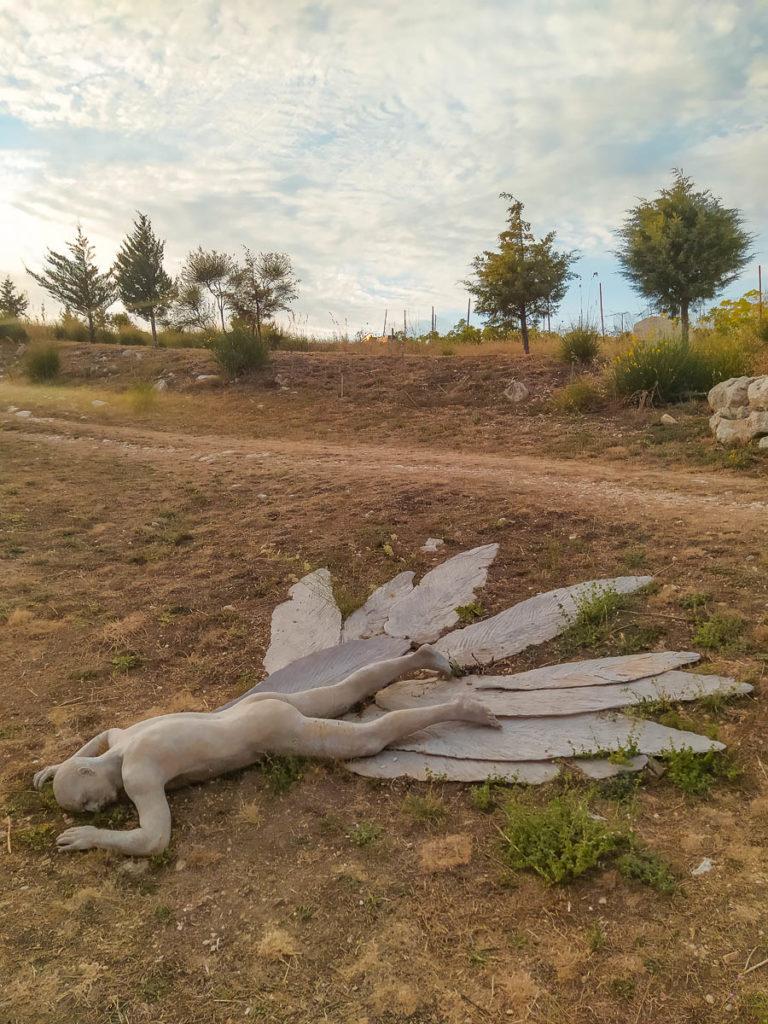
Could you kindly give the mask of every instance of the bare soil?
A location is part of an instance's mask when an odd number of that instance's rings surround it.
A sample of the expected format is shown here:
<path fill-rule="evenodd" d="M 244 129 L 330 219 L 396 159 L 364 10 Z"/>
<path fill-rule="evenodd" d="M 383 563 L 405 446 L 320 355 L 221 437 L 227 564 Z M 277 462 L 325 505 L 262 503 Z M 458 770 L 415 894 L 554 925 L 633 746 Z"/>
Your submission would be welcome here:
<path fill-rule="evenodd" d="M 208 354 L 67 345 L 63 385 L 31 388 L 6 350 L 0 392 L 0 812 L 7 823 L 0 859 L 0 1020 L 11 1022 L 216 1022 L 439 1024 L 491 1021 L 582 1022 L 768 1021 L 768 912 L 765 645 L 768 635 L 768 528 L 765 456 L 719 450 L 707 435 L 705 406 L 673 410 L 679 424 L 663 429 L 657 411 L 611 407 L 587 416 L 556 413 L 550 402 L 570 373 L 545 359 L 492 355 L 442 359 L 280 353 L 257 379 L 228 386 L 196 380 L 213 371 Z M 215 706 L 261 679 L 271 612 L 294 580 L 320 564 L 332 569 L 340 607 L 349 612 L 377 585 L 406 567 L 421 573 L 452 553 L 494 539 L 501 547 L 480 600 L 490 614 L 536 592 L 594 577 L 648 571 L 660 589 L 625 612 L 596 646 L 568 653 L 557 641 L 510 659 L 505 668 L 518 670 L 564 657 L 614 653 L 637 641 L 659 649 L 691 649 L 697 626 L 684 595 L 708 592 L 707 611 L 742 614 L 745 626 L 738 644 L 705 654 L 704 668 L 754 683 L 754 695 L 717 715 L 719 734 L 745 766 L 743 779 L 693 801 L 664 779 L 642 783 L 634 827 L 683 879 L 680 894 L 667 897 L 606 870 L 556 888 L 505 866 L 498 829 L 502 816 L 475 810 L 468 786 L 365 782 L 330 764 L 306 764 L 302 781 L 280 795 L 260 768 L 172 794 L 173 840 L 169 854 L 147 863 L 98 851 L 59 856 L 52 840 L 70 819 L 29 787 L 36 768 L 60 759 L 101 729 L 164 711 Z M 403 806 L 409 792 L 441 799 L 445 816 L 420 820 Z M 512 377 L 526 381 L 533 399 L 512 407 L 502 393 Z M 111 827 L 131 827 L 132 809 L 125 805 L 108 819 Z M 419 550 L 429 535 L 446 541 L 437 556 Z M 161 378 L 169 385 L 150 399 L 139 385 Z M 714 863 L 709 874 L 689 874 L 706 856 Z M 360 822 L 376 837 L 358 846 Z"/>

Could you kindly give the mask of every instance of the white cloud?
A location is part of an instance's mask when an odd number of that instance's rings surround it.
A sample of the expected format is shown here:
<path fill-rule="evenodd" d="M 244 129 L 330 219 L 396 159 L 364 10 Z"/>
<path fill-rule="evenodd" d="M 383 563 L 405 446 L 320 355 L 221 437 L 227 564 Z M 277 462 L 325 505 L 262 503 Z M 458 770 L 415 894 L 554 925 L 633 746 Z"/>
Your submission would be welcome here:
<path fill-rule="evenodd" d="M 20 259 L 37 266 L 46 245 L 60 248 L 79 218 L 107 263 L 137 208 L 150 212 L 174 266 L 197 244 L 236 251 L 239 244 L 290 251 L 303 278 L 300 303 L 311 325 L 329 325 L 328 309 L 351 322 L 380 321 L 385 304 L 457 312 L 465 302 L 459 282 L 476 252 L 493 244 L 505 212 L 497 194 L 508 189 L 523 199 L 536 232 L 556 228 L 564 246 L 584 251 L 585 262 L 605 259 L 615 227 L 637 195 L 652 195 L 676 165 L 747 213 L 754 231 L 768 233 L 760 174 L 768 159 L 768 138 L 762 126 L 768 80 L 763 49 L 766 16 L 757 7 L 656 0 L 647 3 L 491 2 L 348 3 L 344 0 L 298 6 L 269 0 L 182 4 L 124 0 L 105 6 L 89 0 L 36 0 L 0 15 L 0 67 L 11 69 L 0 82 L 0 133 L 4 113 L 27 126 L 27 135 L 5 149 L 0 217 L 9 228 L 0 235 L 0 265 L 19 277 Z"/>

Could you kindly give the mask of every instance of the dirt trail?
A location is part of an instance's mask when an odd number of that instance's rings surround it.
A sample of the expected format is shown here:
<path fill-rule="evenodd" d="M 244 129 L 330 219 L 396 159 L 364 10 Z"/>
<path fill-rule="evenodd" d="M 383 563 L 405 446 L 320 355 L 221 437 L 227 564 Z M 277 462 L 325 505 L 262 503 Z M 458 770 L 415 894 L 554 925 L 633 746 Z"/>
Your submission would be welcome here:
<path fill-rule="evenodd" d="M 332 482 L 340 488 L 376 482 L 418 480 L 433 484 L 466 484 L 479 489 L 510 489 L 522 500 L 554 507 L 560 506 L 596 512 L 606 519 L 625 520 L 629 514 L 651 516 L 658 520 L 694 517 L 698 526 L 768 532 L 768 498 L 763 481 L 728 473 L 640 468 L 625 462 L 565 461 L 530 455 L 503 456 L 415 447 L 377 446 L 275 438 L 245 439 L 234 435 L 208 434 L 203 436 L 133 426 L 128 427 L 52 418 L 26 418 L 23 426 L 12 416 L 1 416 L 0 423 L 13 423 L 15 436 L 52 445 L 67 444 L 158 464 L 192 477 L 210 472 L 237 473 L 239 477 L 250 467 L 265 467 Z"/>

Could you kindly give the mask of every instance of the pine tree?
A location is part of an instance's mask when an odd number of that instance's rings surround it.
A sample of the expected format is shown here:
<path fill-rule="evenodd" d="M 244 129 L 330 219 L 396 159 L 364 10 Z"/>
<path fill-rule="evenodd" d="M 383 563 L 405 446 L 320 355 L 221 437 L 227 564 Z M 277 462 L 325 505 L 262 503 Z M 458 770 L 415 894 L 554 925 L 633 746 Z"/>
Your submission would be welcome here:
<path fill-rule="evenodd" d="M 132 233 L 127 235 L 116 258 L 114 272 L 120 298 L 126 309 L 150 323 L 154 346 L 158 348 L 156 317 L 164 313 L 173 290 L 173 282 L 163 267 L 164 243 L 155 236 L 148 216 L 139 212 Z"/>
<path fill-rule="evenodd" d="M 542 318 L 555 310 L 565 295 L 567 281 L 573 276 L 570 266 L 578 258 L 574 252 L 558 252 L 553 249 L 555 233 L 551 232 L 537 242 L 528 223 L 522 219 L 523 204 L 508 193 L 501 193 L 500 198 L 509 200 L 507 216 L 508 227 L 499 235 L 498 251 L 486 251 L 473 259 L 475 277 L 464 284 L 474 297 L 476 311 L 487 318 L 487 323 L 505 330 L 520 329 L 525 353 L 529 353 L 528 323 L 535 318 Z"/>
<path fill-rule="evenodd" d="M 652 200 L 643 200 L 629 212 L 625 222 L 618 232 L 620 245 L 615 254 L 622 265 L 622 273 L 643 296 L 655 300 L 663 311 L 673 316 L 680 316 L 684 343 L 688 338 L 690 305 L 696 301 L 709 299 L 735 279 L 751 258 L 749 250 L 753 237 L 742 228 L 743 219 L 738 210 L 725 208 L 709 191 L 696 191 L 692 180 L 676 169 L 674 184 Z"/>
<path fill-rule="evenodd" d="M 29 305 L 28 297 L 23 293 L 16 289 L 10 277 L 8 275 L 0 285 L 0 318 L 19 319 L 23 317 L 26 313 Z"/>
<path fill-rule="evenodd" d="M 111 272 L 100 273 L 94 262 L 94 251 L 79 225 L 76 240 L 66 245 L 72 256 L 57 253 L 49 249 L 45 258 L 43 269 L 39 274 L 26 268 L 28 273 L 57 301 L 67 310 L 84 316 L 88 322 L 90 341 L 95 341 L 95 320 L 102 318 L 107 308 L 116 300 L 116 290 Z"/>

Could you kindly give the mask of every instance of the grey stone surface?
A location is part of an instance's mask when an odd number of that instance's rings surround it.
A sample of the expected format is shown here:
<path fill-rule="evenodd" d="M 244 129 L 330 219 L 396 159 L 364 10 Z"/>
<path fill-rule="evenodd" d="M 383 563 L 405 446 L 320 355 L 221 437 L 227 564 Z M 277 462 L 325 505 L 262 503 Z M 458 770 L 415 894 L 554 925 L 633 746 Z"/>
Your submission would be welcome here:
<path fill-rule="evenodd" d="M 459 782 L 483 782 L 490 776 L 501 778 L 511 783 L 516 782 L 523 784 L 536 785 L 555 780 L 560 773 L 562 765 L 548 761 L 534 762 L 493 761 L 473 759 L 462 759 L 402 751 L 386 750 L 375 756 L 345 762 L 346 768 L 359 775 L 374 778 L 395 778 L 404 776 L 428 782 L 436 777 Z"/>
<path fill-rule="evenodd" d="M 358 638 L 364 638 L 382 634 L 393 605 L 412 592 L 415 573 L 411 571 L 401 573 L 374 591 L 363 606 L 351 614 L 345 622 L 342 634 L 342 641 L 347 641 Z"/>
<path fill-rule="evenodd" d="M 710 419 L 710 426 L 718 441 L 726 445 L 745 444 L 757 437 L 768 435 L 768 411 L 753 411 L 745 418 L 728 418 L 719 413 L 715 413 Z"/>
<path fill-rule="evenodd" d="M 717 384 L 708 392 L 708 401 L 712 410 L 728 415 L 734 413 L 740 407 L 749 406 L 748 393 L 749 388 L 755 379 L 754 377 L 743 376 L 736 378 L 731 378 Z"/>
<path fill-rule="evenodd" d="M 631 576 L 589 581 L 535 596 L 512 607 L 491 618 L 453 632 L 441 638 L 435 645 L 440 652 L 462 666 L 484 665 L 518 653 L 531 644 L 541 643 L 552 638 L 564 630 L 578 613 L 580 601 L 586 600 L 612 589 L 620 593 L 630 593 L 653 581 L 651 576 Z"/>
<path fill-rule="evenodd" d="M 749 407 L 753 410 L 763 411 L 768 410 L 768 375 L 764 375 L 753 380 L 748 389 L 747 395 Z"/>
<path fill-rule="evenodd" d="M 341 615 L 332 593 L 330 572 L 325 568 L 312 571 L 289 589 L 289 600 L 279 605 L 273 612 L 271 626 L 271 641 L 263 665 L 269 674 L 309 654 L 335 646 L 339 643 L 341 632 Z"/>
<path fill-rule="evenodd" d="M 505 398 L 514 405 L 529 399 L 530 394 L 528 387 L 522 381 L 512 380 L 503 392 Z"/>

